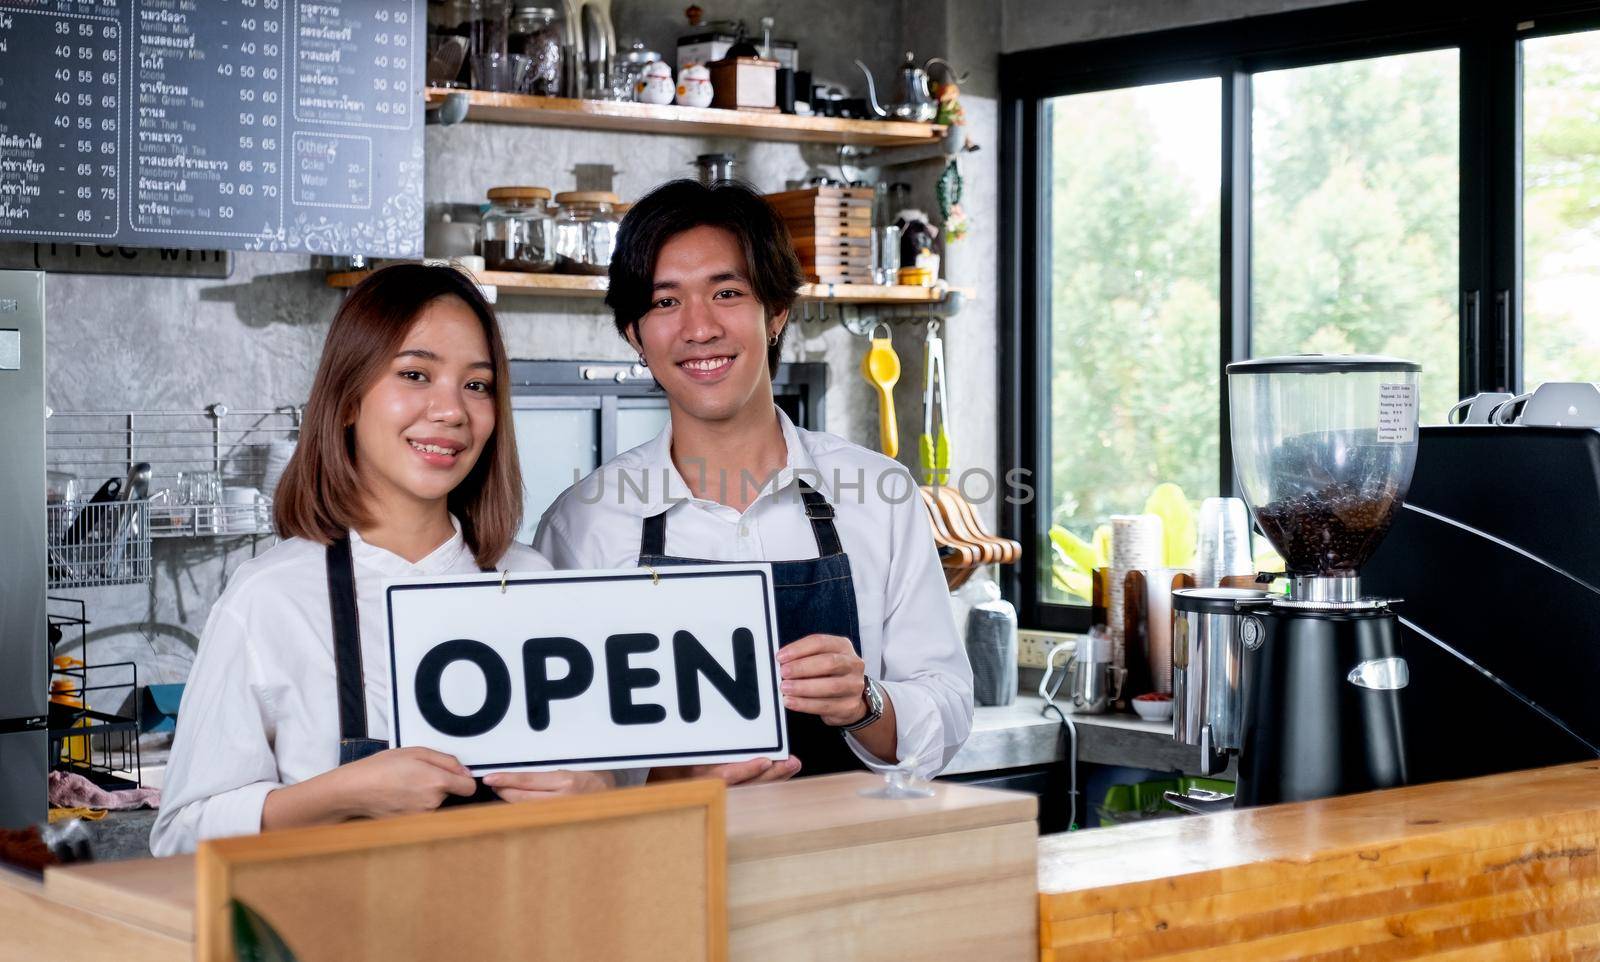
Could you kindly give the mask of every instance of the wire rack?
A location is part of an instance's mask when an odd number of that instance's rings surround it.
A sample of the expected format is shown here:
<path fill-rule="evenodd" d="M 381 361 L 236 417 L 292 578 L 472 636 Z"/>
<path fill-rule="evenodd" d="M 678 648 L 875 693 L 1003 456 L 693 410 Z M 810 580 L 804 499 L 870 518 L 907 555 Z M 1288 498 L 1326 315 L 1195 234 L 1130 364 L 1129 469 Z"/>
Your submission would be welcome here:
<path fill-rule="evenodd" d="M 151 465 L 147 491 L 127 490 L 124 495 L 144 495 L 143 532 L 152 538 L 179 537 L 250 536 L 271 535 L 271 496 L 293 451 L 303 408 L 290 406 L 266 410 L 237 410 L 215 403 L 201 410 L 51 412 L 47 421 L 47 460 L 62 515 L 75 511 L 110 479 L 130 477 L 135 465 Z"/>
<path fill-rule="evenodd" d="M 132 662 L 96 663 L 88 662 L 86 606 L 78 599 L 50 598 L 49 622 L 52 640 L 52 676 L 48 726 L 52 769 L 80 774 L 105 789 L 138 788 L 141 780 L 138 735 L 137 666 Z M 102 700 L 102 692 L 123 693 L 120 703 L 132 706 L 133 716 L 89 709 L 90 700 Z M 69 635 L 75 636 L 81 658 L 53 655 L 56 648 Z"/>
<path fill-rule="evenodd" d="M 151 576 L 152 550 L 147 501 L 136 500 L 79 503 L 67 502 L 47 505 L 48 531 L 48 587 L 53 590 L 147 582 Z"/>

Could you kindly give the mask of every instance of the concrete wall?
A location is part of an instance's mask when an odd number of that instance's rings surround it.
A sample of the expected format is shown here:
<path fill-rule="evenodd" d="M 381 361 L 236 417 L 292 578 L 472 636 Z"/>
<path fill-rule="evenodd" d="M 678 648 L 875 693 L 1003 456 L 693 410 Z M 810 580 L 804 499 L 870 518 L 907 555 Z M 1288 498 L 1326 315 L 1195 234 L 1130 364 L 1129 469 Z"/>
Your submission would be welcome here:
<path fill-rule="evenodd" d="M 859 56 L 887 83 L 905 50 L 945 57 L 969 75 L 962 86 L 970 139 L 982 148 L 961 158 L 971 234 L 946 252 L 946 277 L 977 292 L 976 300 L 945 327 L 955 469 L 998 467 L 997 222 L 999 145 L 997 59 L 1000 52 L 1314 6 L 1315 0 L 1104 0 L 1068 3 L 1045 0 L 902 0 L 868 4 L 837 0 L 783 6 L 770 0 L 732 0 L 707 9 L 707 16 L 742 17 L 754 28 L 763 14 L 776 16 L 776 37 L 798 40 L 802 65 L 824 79 L 855 86 Z M 227 281 L 52 274 L 48 282 L 49 403 L 57 410 L 198 409 L 216 401 L 248 409 L 300 403 L 306 396 L 327 323 L 340 301 L 307 256 L 239 254 Z M 619 192 L 630 198 L 669 178 L 691 175 L 694 155 L 717 150 L 736 153 L 741 176 L 768 191 L 817 171 L 838 175 L 837 154 L 830 147 L 469 124 L 426 130 L 426 200 L 477 203 L 494 184 L 530 183 L 571 190 L 575 163 L 613 163 Z M 152 585 L 85 590 L 95 660 L 134 659 L 145 683 L 182 681 L 207 613 L 231 570 L 267 544 L 238 538 L 160 540 Z M 513 357 L 630 359 L 598 300 L 509 297 L 499 307 Z M 840 326 L 836 310 L 827 321 L 802 322 L 787 343 L 789 359 L 826 362 L 832 379 L 825 412 L 830 430 L 863 444 L 876 446 L 876 401 L 858 371 L 865 344 Z M 903 461 L 914 467 L 921 424 L 922 323 L 894 324 L 894 341 L 905 368 L 896 395 Z M 638 37 L 673 60 L 683 0 L 613 0 L 620 42 Z M 910 181 L 915 204 L 935 213 L 933 186 L 942 164 L 890 169 L 845 168 L 846 176 Z M 29 266 L 30 255 L 0 248 L 0 266 Z M 992 520 L 994 503 L 979 506 Z"/>
<path fill-rule="evenodd" d="M 310 257 L 240 253 L 227 280 L 53 274 L 47 279 L 49 404 L 58 411 L 197 409 L 218 401 L 240 410 L 301 403 L 307 395 L 327 323 L 340 301 Z M 717 150 L 737 154 L 740 175 L 764 190 L 777 190 L 814 172 L 838 173 L 834 148 L 732 140 L 572 131 L 502 125 L 468 124 L 426 129 L 426 200 L 477 204 L 490 186 L 517 183 L 572 190 L 575 163 L 614 164 L 619 194 L 633 198 L 666 179 L 692 175 L 694 155 Z M 269 545 L 269 539 L 158 539 L 153 584 L 63 592 L 87 600 L 94 661 L 131 659 L 139 663 L 141 683 L 182 682 L 210 606 L 237 565 Z M 977 224 L 971 236 L 949 255 L 954 282 L 978 288 L 977 303 L 948 325 L 956 465 L 992 467 L 996 459 L 994 220 L 996 139 L 993 71 L 999 29 L 958 43 L 989 95 L 968 102 L 976 138 L 985 146 L 966 163 L 967 207 Z M 908 41 L 923 58 L 946 51 L 961 3 L 951 2 L 930 19 L 923 4 L 858 4 L 843 0 L 806 4 L 804 19 L 777 2 L 738 1 L 708 11 L 708 16 L 742 16 L 754 27 L 764 13 L 777 17 L 776 37 L 797 39 L 803 64 L 823 78 L 855 85 L 854 57 L 865 59 L 880 78 L 889 79 Z M 599 300 L 504 297 L 499 306 L 511 355 L 522 358 L 631 359 Z M 858 371 L 865 343 L 842 327 L 835 307 L 828 320 L 796 323 L 787 344 L 788 359 L 827 362 L 831 374 L 825 414 L 830 431 L 876 447 L 877 402 Z M 636 35 L 673 59 L 682 0 L 614 0 L 614 17 L 622 43 Z M 921 421 L 921 324 L 896 323 L 895 340 L 906 366 L 896 396 L 906 461 L 914 466 Z M 932 211 L 935 164 L 892 171 L 890 177 L 914 181 L 916 204 Z M 31 266 L 31 247 L 0 246 L 0 266 Z M 846 168 L 848 177 L 878 177 L 872 168 Z"/>

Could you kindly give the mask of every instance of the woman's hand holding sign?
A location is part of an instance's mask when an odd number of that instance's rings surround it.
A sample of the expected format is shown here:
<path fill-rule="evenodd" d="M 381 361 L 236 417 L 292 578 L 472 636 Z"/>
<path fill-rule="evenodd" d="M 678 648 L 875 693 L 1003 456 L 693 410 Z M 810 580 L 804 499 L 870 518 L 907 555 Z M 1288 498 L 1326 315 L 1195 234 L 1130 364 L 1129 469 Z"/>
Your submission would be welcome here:
<path fill-rule="evenodd" d="M 652 768 L 648 779 L 651 783 L 684 779 L 713 777 L 722 779 L 728 787 L 784 781 L 799 773 L 803 765 L 799 758 L 792 756 L 786 759 L 777 761 L 767 758 L 757 758 L 731 763 Z"/>
<path fill-rule="evenodd" d="M 532 801 L 559 795 L 597 792 L 615 787 L 615 778 L 610 772 L 560 770 L 549 772 L 498 772 L 485 775 L 484 783 L 493 789 L 500 798 L 508 802 Z"/>
<path fill-rule="evenodd" d="M 333 770 L 327 775 L 341 779 L 344 794 L 360 802 L 363 816 L 378 817 L 427 811 L 438 808 L 447 795 L 471 796 L 476 788 L 471 772 L 451 755 L 425 748 L 413 747 L 386 750 Z"/>
<path fill-rule="evenodd" d="M 381 751 L 366 758 L 330 770 L 312 778 L 271 791 L 263 802 L 261 828 L 265 830 L 333 823 L 356 817 L 379 817 L 435 810 L 448 795 L 471 796 L 477 788 L 469 770 L 449 754 L 421 747 L 406 747 Z"/>

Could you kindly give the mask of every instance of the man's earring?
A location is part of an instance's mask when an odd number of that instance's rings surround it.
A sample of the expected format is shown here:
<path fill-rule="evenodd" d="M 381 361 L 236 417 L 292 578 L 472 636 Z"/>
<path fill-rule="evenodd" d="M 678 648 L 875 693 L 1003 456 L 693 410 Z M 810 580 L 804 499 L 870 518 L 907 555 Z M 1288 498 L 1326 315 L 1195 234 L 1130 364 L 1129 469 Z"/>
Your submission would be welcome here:
<path fill-rule="evenodd" d="M 641 352 L 638 356 L 639 366 L 643 367 L 648 368 L 648 363 L 643 354 Z"/>
<path fill-rule="evenodd" d="M 768 341 L 768 347 L 776 347 L 779 341 L 779 334 L 772 334 Z"/>

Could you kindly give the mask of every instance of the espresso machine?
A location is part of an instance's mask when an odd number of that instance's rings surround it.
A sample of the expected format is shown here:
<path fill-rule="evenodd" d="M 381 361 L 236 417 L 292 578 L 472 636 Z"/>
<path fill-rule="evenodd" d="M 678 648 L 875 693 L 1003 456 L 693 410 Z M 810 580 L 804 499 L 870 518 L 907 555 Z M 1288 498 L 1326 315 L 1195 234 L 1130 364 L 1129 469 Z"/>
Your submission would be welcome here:
<path fill-rule="evenodd" d="M 1365 581 L 1378 591 L 1405 598 L 1400 619 L 1400 636 L 1413 681 L 1404 694 L 1411 783 L 1464 778 L 1600 758 L 1600 699 L 1595 696 L 1600 653 L 1600 513 L 1600 429 L 1537 423 L 1431 425 L 1421 428 L 1418 467 L 1405 503 L 1390 534 L 1364 571 Z"/>
<path fill-rule="evenodd" d="M 1363 595 L 1358 571 L 1376 550 L 1404 502 L 1417 457 L 1419 365 L 1390 357 L 1309 355 L 1249 360 L 1228 365 L 1234 465 L 1256 525 L 1285 560 L 1286 593 L 1198 589 L 1174 593 L 1175 738 L 1204 748 L 1202 766 L 1217 771 L 1230 753 L 1238 756 L 1237 807 L 1303 800 L 1397 786 L 1408 781 L 1401 698 L 1410 678 L 1390 600 Z"/>

